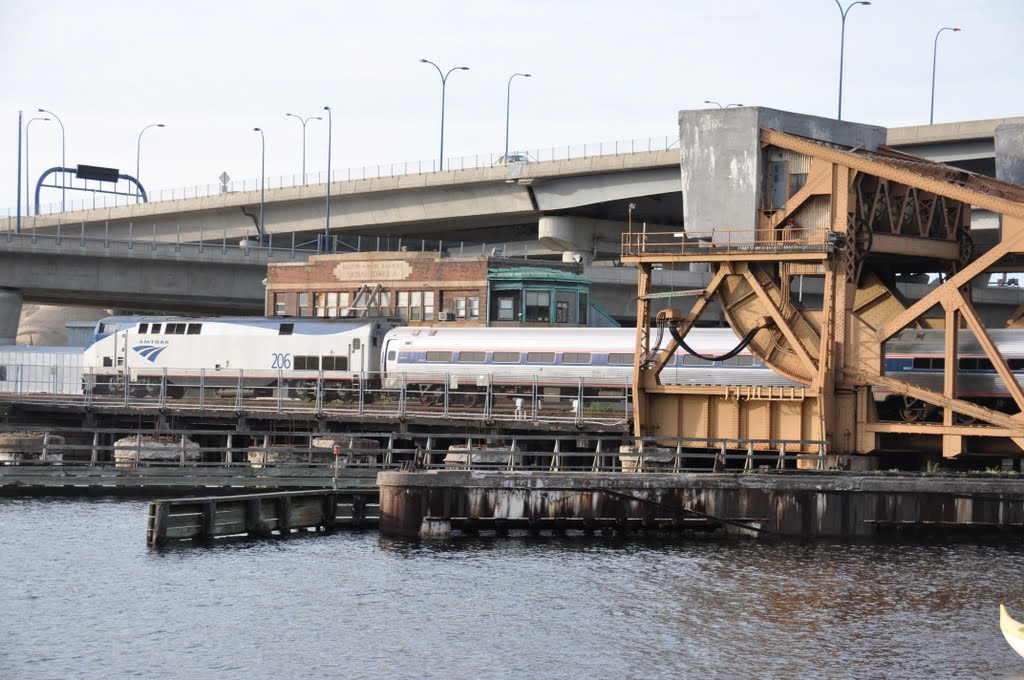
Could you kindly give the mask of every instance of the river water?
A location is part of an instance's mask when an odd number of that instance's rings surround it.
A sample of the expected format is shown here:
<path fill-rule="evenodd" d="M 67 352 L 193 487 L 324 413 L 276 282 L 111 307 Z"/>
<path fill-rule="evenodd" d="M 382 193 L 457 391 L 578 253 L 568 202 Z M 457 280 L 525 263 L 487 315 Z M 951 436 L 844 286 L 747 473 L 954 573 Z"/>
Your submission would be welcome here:
<path fill-rule="evenodd" d="M 1010 538 L 999 543 L 942 540 L 907 543 L 785 543 L 738 540 L 626 539 L 603 537 L 457 539 L 419 544 L 382 539 L 375 531 L 156 550 L 145 547 L 147 502 L 0 499 L 0 676 L 6 680 L 46 678 L 763 678 L 1024 678 L 1024 663 L 1003 640 L 997 623 L 1000 600 L 1024 620 L 1024 544 Z"/>

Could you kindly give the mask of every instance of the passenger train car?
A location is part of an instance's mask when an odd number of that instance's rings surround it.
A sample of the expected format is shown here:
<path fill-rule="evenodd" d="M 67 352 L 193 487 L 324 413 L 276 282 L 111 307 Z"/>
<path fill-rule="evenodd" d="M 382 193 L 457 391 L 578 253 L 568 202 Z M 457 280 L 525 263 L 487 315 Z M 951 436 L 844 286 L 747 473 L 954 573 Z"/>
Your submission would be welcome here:
<path fill-rule="evenodd" d="M 941 330 L 921 330 L 907 329 L 893 336 L 885 345 L 885 376 L 939 392 L 943 390 L 945 362 L 945 332 Z M 971 330 L 961 330 L 958 334 L 958 365 L 957 392 L 959 397 L 997 410 L 1006 411 L 1013 403 L 1003 380 L 998 374 Z M 938 411 L 936 407 L 905 398 L 901 395 L 875 387 L 874 398 L 884 410 L 884 414 L 911 421 L 934 417 Z M 1024 329 L 990 329 L 988 333 L 1004 358 L 1019 383 L 1024 385 Z"/>
<path fill-rule="evenodd" d="M 380 350 L 385 334 L 399 323 L 398 319 L 369 318 L 353 319 L 327 319 L 243 317 L 191 318 L 163 316 L 111 317 L 98 321 L 93 342 L 83 352 L 84 388 L 99 394 L 120 392 L 128 380 L 135 390 L 155 393 L 166 380 L 169 397 L 180 398 L 189 386 L 227 387 L 271 385 L 284 376 L 295 391 L 294 396 L 304 396 L 320 377 L 336 382 L 355 381 L 379 370 Z"/>
<path fill-rule="evenodd" d="M 530 328 L 448 328 L 402 327 L 391 330 L 385 338 L 383 364 L 385 387 L 396 388 L 403 380 L 406 387 L 421 391 L 425 401 L 431 401 L 448 385 L 459 389 L 464 398 L 473 401 L 478 399 L 469 385 L 481 389 L 492 384 L 504 390 L 530 390 L 535 384 L 549 393 L 572 397 L 582 388 L 589 393 L 625 392 L 632 382 L 634 360 L 635 330 L 631 328 L 544 329 Z M 661 377 L 665 383 L 695 385 L 749 385 L 797 387 L 801 386 L 769 370 L 747 350 L 725 361 L 715 362 L 679 351 L 662 370 Z M 708 356 L 723 355 L 740 342 L 731 329 L 694 329 L 686 337 L 687 342 L 696 352 Z M 660 342 L 664 347 L 670 340 L 667 331 Z"/>

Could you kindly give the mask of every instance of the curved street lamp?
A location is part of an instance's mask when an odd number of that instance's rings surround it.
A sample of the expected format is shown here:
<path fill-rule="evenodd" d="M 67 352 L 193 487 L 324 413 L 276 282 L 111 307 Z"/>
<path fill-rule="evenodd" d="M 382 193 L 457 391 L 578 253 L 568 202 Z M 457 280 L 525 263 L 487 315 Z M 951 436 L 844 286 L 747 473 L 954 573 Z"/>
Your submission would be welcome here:
<path fill-rule="evenodd" d="M 26 209 L 30 214 L 34 214 L 31 209 L 30 190 L 31 178 L 29 168 L 29 134 L 30 126 L 33 121 L 50 121 L 53 119 L 46 117 L 33 117 L 26 122 L 25 133 L 25 165 L 26 185 L 25 189 L 26 205 Z"/>
<path fill-rule="evenodd" d="M 325 233 L 325 252 L 330 253 L 332 249 L 330 243 L 330 210 L 331 188 L 332 174 L 331 176 L 332 140 L 332 129 L 333 125 L 332 116 L 332 109 L 328 106 L 324 106 L 322 109 L 328 113 L 328 158 L 327 171 L 326 194 L 326 210 Z"/>
<path fill-rule="evenodd" d="M 52 116 L 59 124 L 61 129 L 62 151 L 61 165 L 62 169 L 61 175 L 62 189 L 62 213 L 66 210 L 65 196 L 66 192 L 66 183 L 63 169 L 66 165 L 66 154 L 65 131 L 62 122 L 58 116 L 51 111 L 42 108 L 38 108 L 37 111 L 41 113 L 46 113 Z"/>
<path fill-rule="evenodd" d="M 842 24 L 841 29 L 841 36 L 840 59 L 838 110 L 837 119 L 842 121 L 842 92 L 843 72 L 845 33 L 845 22 L 848 13 L 853 6 L 860 5 L 870 6 L 871 2 L 864 0 L 851 3 L 844 9 L 838 0 L 835 1 L 840 11 Z"/>
<path fill-rule="evenodd" d="M 945 31 L 959 32 L 962 30 L 958 27 L 943 27 L 937 31 L 933 43 L 933 62 L 931 88 L 931 99 L 929 124 L 933 124 L 934 114 L 935 82 L 937 55 L 937 42 L 940 34 Z"/>
<path fill-rule="evenodd" d="M 508 80 L 507 88 L 506 107 L 506 119 L 505 142 L 505 151 L 503 159 L 506 163 L 508 160 L 509 125 L 510 103 L 510 91 L 512 80 L 518 76 L 528 78 L 533 77 L 528 73 L 514 73 Z"/>
<path fill-rule="evenodd" d="M 445 72 L 435 63 L 426 59 L 420 59 L 420 63 L 426 63 L 434 66 L 441 78 L 442 86 L 441 109 L 441 124 L 440 149 L 439 170 L 443 170 L 444 164 L 444 157 L 443 153 L 444 141 L 445 96 L 446 86 L 446 82 L 449 76 L 453 71 L 460 70 L 470 70 L 469 67 L 463 66 L 454 67 Z"/>
<path fill-rule="evenodd" d="M 140 169 L 141 141 L 142 136 L 145 131 L 153 127 L 161 127 L 159 128 L 167 127 L 162 123 L 155 123 L 146 126 L 139 132 L 137 143 L 137 161 L 135 178 L 138 183 L 137 188 L 141 186 Z M 137 201 L 139 197 L 138 190 L 137 192 Z"/>
<path fill-rule="evenodd" d="M 714 104 L 719 108 L 742 107 L 744 104 L 736 103 L 730 103 L 723 107 L 719 102 L 711 100 L 704 100 L 704 104 Z"/>
<path fill-rule="evenodd" d="M 293 117 L 300 121 L 302 128 L 302 170 L 303 186 L 306 186 L 306 125 L 309 120 L 322 120 L 322 117 L 318 116 L 312 116 L 304 118 L 296 114 L 290 113 L 285 113 L 286 117 Z"/>
<path fill-rule="evenodd" d="M 259 132 L 261 136 L 261 189 L 259 219 L 259 226 L 260 244 L 262 245 L 264 241 L 263 235 L 265 234 L 264 224 L 265 166 L 265 137 L 264 132 L 260 127 L 256 127 L 252 130 Z"/>

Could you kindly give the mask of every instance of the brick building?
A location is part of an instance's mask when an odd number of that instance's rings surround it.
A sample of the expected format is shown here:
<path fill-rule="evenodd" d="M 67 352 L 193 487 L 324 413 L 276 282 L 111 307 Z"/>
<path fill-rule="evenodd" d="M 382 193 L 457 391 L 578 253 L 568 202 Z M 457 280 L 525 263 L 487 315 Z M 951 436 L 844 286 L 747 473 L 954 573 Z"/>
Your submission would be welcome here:
<path fill-rule="evenodd" d="M 441 323 L 471 326 L 586 326 L 590 317 L 589 280 L 582 275 L 582 266 L 578 264 L 545 262 L 495 257 L 451 257 L 444 253 L 372 252 L 313 256 L 306 262 L 269 264 L 266 291 L 266 315 L 276 316 L 356 317 L 361 316 L 392 316 L 404 318 L 410 325 L 431 325 Z"/>

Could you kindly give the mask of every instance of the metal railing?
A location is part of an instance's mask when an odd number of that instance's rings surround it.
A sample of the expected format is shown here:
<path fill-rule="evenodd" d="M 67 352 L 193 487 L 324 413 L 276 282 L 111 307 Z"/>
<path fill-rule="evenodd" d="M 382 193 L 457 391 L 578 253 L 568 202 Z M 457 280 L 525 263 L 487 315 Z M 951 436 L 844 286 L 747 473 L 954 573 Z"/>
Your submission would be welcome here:
<path fill-rule="evenodd" d="M 733 254 L 825 253 L 842 247 L 842 235 L 827 229 L 809 229 L 797 228 L 768 232 L 754 229 L 662 232 L 630 231 L 622 233 L 621 255 L 626 256 L 651 255 L 676 255 L 691 256 Z"/>
<path fill-rule="evenodd" d="M 65 251 L 101 248 L 108 253 L 117 251 L 122 256 L 138 255 L 152 258 L 155 254 L 172 255 L 177 259 L 193 257 L 204 259 L 217 254 L 245 259 L 255 255 L 271 259 L 276 258 L 297 259 L 316 254 L 366 252 L 432 252 L 458 256 L 489 256 L 510 259 L 524 259 L 549 253 L 546 249 L 531 249 L 529 243 L 511 243 L 507 242 L 483 243 L 389 236 L 343 236 L 332 234 L 329 241 L 321 234 L 310 240 L 300 240 L 294 232 L 279 234 L 268 233 L 263 244 L 253 237 L 229 237 L 226 230 L 208 230 L 201 227 L 183 234 L 179 226 L 172 228 L 128 222 L 127 238 L 110 236 L 109 222 L 105 222 L 102 232 L 81 222 L 49 226 L 40 230 L 28 219 L 20 233 L 15 232 L 13 223 L 0 233 L 0 248 L 7 246 L 9 250 L 38 251 L 42 246 Z"/>
<path fill-rule="evenodd" d="M 550 376 L 492 374 L 482 381 L 478 377 L 449 375 L 431 377 L 402 374 L 386 376 L 380 373 L 325 373 L 321 371 L 276 371 L 192 369 L 165 368 L 156 375 L 140 375 L 136 369 L 115 373 L 83 368 L 73 363 L 60 366 L 23 364 L 7 364 L 0 378 L 0 400 L 16 403 L 51 404 L 57 406 L 118 406 L 145 412 L 170 408 L 183 412 L 233 412 L 257 414 L 317 414 L 341 418 L 370 416 L 412 418 L 427 420 L 512 421 L 601 425 L 626 425 L 631 415 L 631 376 L 615 379 L 579 378 L 553 386 Z"/>
<path fill-rule="evenodd" d="M 624 434 L 467 435 L 462 433 L 278 431 L 168 430 L 159 431 L 73 428 L 54 428 L 30 432 L 0 428 L 0 480 L 7 466 L 77 468 L 82 467 L 137 468 L 181 468 L 200 476 L 204 469 L 220 468 L 323 471 L 322 477 L 345 477 L 344 471 L 408 469 L 566 472 L 677 473 L 696 471 L 762 472 L 796 469 L 824 469 L 829 465 L 826 442 L 818 440 L 636 437 Z M 220 440 L 222 444 L 209 445 L 210 440 Z"/>
<path fill-rule="evenodd" d="M 634 153 L 670 150 L 679 146 L 679 136 L 664 136 L 571 145 L 515 152 L 508 154 L 528 157 L 528 162 L 545 162 Z M 333 170 L 329 181 L 354 181 L 439 172 L 438 159 L 383 163 Z M 238 192 L 255 191 L 260 190 L 260 179 L 233 180 L 224 185 L 219 182 L 168 189 L 156 189 L 149 192 L 150 202 L 181 200 Z M 53 214 L 61 212 L 133 205 L 139 200 L 134 196 L 129 196 L 93 193 L 90 198 L 67 201 L 64 206 L 58 201 L 39 205 L 39 214 Z M 472 169 L 506 164 L 502 161 L 503 151 L 445 158 L 445 171 Z M 321 184 L 328 182 L 327 172 L 323 171 L 303 175 L 299 173 L 265 178 L 265 189 L 285 188 Z M 7 212 L 9 218 L 14 218 L 16 209 L 12 207 Z M 30 211 L 23 207 L 23 220 Z"/>

